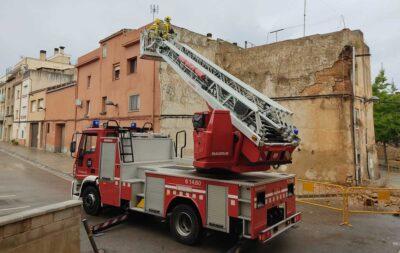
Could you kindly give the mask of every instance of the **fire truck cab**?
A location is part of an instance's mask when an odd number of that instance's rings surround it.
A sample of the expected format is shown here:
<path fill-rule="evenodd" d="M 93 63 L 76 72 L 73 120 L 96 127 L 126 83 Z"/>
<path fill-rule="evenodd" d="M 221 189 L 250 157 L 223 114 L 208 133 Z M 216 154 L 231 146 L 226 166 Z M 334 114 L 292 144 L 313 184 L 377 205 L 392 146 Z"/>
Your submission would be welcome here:
<path fill-rule="evenodd" d="M 110 206 L 145 213 L 169 219 L 171 232 L 178 241 L 187 244 L 194 244 L 201 238 L 203 229 L 239 233 L 243 238 L 256 239 L 265 242 L 293 226 L 300 221 L 300 214 L 296 210 L 294 191 L 295 175 L 272 172 L 224 173 L 214 173 L 210 171 L 199 172 L 193 166 L 193 161 L 187 159 L 177 158 L 177 144 L 169 136 L 151 132 L 151 127 L 137 128 L 135 124 L 130 127 L 120 127 L 117 123 L 107 122 L 101 127 L 97 120 L 91 127 L 83 131 L 78 146 L 74 140 L 71 144 L 71 153 L 76 154 L 74 168 L 74 179 L 72 189 L 73 196 L 83 199 L 83 208 L 88 214 L 97 215 L 103 206 Z"/>

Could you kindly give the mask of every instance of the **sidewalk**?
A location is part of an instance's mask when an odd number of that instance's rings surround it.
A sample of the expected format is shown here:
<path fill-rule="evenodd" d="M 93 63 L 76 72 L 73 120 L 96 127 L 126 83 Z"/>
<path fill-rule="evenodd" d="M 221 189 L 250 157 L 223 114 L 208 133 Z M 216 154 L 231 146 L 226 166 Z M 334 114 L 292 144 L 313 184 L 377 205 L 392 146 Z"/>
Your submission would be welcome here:
<path fill-rule="evenodd" d="M 72 177 L 73 159 L 65 154 L 55 153 L 45 151 L 32 148 L 15 145 L 5 142 L 0 141 L 0 151 L 19 159 L 29 162 L 43 169 L 59 175 L 65 178 L 71 179 Z"/>

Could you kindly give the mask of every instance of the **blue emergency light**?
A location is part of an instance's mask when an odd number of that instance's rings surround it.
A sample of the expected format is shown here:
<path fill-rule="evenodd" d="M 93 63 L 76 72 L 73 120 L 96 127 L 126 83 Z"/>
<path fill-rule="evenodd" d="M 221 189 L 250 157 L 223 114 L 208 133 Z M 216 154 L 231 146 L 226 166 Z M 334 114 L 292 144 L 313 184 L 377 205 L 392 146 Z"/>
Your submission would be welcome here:
<path fill-rule="evenodd" d="M 132 129 L 136 129 L 137 125 L 136 126 L 136 122 L 132 122 L 130 128 Z"/>
<path fill-rule="evenodd" d="M 96 119 L 92 121 L 92 128 L 99 128 L 100 124 L 100 120 Z"/>
<path fill-rule="evenodd" d="M 294 128 L 293 133 L 296 135 L 298 135 L 299 131 L 297 128 Z"/>

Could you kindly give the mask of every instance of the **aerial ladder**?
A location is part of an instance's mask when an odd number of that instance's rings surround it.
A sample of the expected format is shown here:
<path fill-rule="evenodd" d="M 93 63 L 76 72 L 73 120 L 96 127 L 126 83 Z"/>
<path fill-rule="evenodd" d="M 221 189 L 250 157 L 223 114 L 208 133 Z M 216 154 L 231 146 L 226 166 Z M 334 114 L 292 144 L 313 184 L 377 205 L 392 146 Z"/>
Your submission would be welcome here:
<path fill-rule="evenodd" d="M 292 112 L 229 73 L 190 47 L 178 41 L 177 36 L 171 29 L 162 31 L 163 27 L 158 27 L 154 29 L 146 29 L 141 33 L 140 50 L 141 58 L 164 61 L 175 70 L 183 80 L 200 96 L 205 100 L 210 109 L 210 112 L 196 113 L 193 119 L 195 129 L 194 134 L 194 165 L 199 169 L 221 168 L 237 172 L 268 170 L 270 165 L 277 166 L 291 162 L 291 155 L 299 142 L 298 131 L 292 123 Z M 232 125 L 232 132 L 229 126 L 224 123 L 229 120 Z M 225 147 L 221 147 L 221 142 L 226 143 Z M 216 122 L 221 122 L 219 127 Z"/>

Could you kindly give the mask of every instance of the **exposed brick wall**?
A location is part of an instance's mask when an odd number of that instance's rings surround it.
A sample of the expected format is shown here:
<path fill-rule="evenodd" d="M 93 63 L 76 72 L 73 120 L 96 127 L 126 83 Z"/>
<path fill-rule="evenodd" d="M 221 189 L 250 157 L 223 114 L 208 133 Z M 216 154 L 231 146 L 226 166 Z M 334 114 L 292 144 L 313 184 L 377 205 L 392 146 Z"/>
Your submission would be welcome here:
<path fill-rule="evenodd" d="M 28 253 L 51 253 L 55 252 L 60 253 L 76 253 L 80 252 L 80 237 L 81 205 L 80 201 L 72 200 L 35 209 L 1 217 L 0 220 L 0 252 L 5 253 L 15 253 L 19 252 Z"/>

